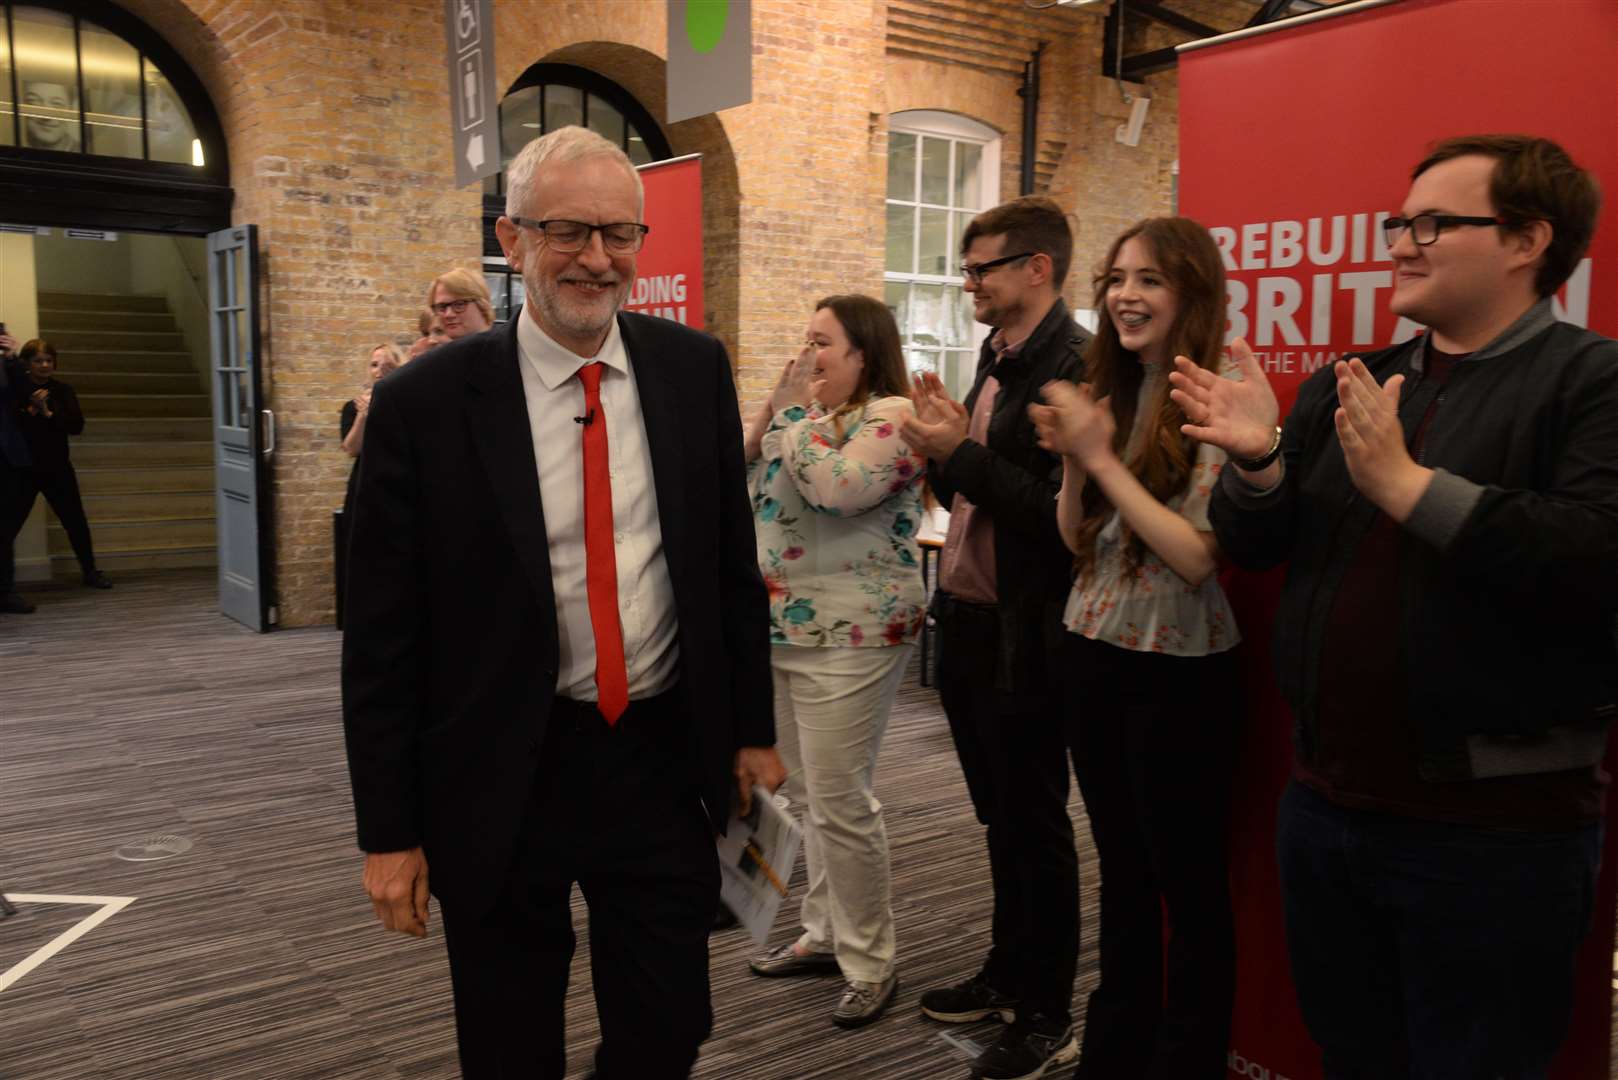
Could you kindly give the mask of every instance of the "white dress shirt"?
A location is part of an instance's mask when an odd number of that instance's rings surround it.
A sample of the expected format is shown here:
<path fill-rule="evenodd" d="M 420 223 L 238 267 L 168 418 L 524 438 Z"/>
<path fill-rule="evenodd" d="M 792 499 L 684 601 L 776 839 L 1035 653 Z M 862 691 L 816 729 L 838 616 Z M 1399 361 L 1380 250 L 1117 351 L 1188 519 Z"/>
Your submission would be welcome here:
<path fill-rule="evenodd" d="M 576 373 L 588 361 L 553 341 L 526 311 L 519 317 L 518 338 L 521 371 L 537 467 L 555 596 L 559 641 L 558 695 L 582 701 L 597 701 L 595 642 L 587 596 L 582 427 L 574 418 L 584 415 L 584 389 Z M 635 380 L 615 319 L 595 359 L 605 366 L 600 386 L 601 407 L 607 427 L 617 574 L 618 607 L 631 701 L 654 696 L 674 686 L 677 676 L 678 647 L 675 602 L 663 548 L 652 462 Z"/>

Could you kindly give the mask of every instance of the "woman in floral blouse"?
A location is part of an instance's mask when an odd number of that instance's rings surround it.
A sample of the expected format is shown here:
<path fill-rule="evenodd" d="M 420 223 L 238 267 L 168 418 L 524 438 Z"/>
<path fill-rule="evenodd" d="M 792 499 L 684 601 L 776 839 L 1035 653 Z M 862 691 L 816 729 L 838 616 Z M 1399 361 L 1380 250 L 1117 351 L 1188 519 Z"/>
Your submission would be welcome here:
<path fill-rule="evenodd" d="M 1066 609 L 1069 743 L 1099 856 L 1101 874 L 1100 983 L 1089 999 L 1079 1077 L 1144 1079 L 1223 1076 L 1234 984 L 1234 935 L 1227 879 L 1226 826 L 1238 706 L 1232 649 L 1240 638 L 1216 574 L 1220 557 L 1207 516 L 1211 487 L 1224 461 L 1223 452 L 1183 435 L 1187 418 L 1169 395 L 1167 374 L 1177 354 L 1210 371 L 1220 369 L 1226 311 L 1222 258 L 1206 228 L 1185 218 L 1155 218 L 1133 226 L 1114 242 L 1096 283 L 1095 306 L 1105 314 L 1085 358 L 1087 384 L 1051 383 L 1043 391 L 1048 406 L 1030 406 L 1043 445 L 1064 455 L 1064 478 L 1058 502 L 1058 523 L 1075 559 L 1076 578 Z M 1164 941 L 1164 908 L 1173 934 Z"/>
<path fill-rule="evenodd" d="M 778 749 L 809 807 L 804 825 L 809 886 L 801 908 L 803 934 L 751 962 L 754 973 L 769 976 L 841 972 L 847 985 L 833 1013 L 834 1023 L 851 1028 L 879 1018 L 897 989 L 888 848 L 880 803 L 873 793 L 874 766 L 893 702 L 924 613 L 918 542 L 924 460 L 905 445 L 898 430 L 911 411 L 899 333 L 885 304 L 868 296 L 844 295 L 821 299 L 809 323 L 807 344 L 748 427 L 747 445 L 760 566 L 770 593 Z"/>

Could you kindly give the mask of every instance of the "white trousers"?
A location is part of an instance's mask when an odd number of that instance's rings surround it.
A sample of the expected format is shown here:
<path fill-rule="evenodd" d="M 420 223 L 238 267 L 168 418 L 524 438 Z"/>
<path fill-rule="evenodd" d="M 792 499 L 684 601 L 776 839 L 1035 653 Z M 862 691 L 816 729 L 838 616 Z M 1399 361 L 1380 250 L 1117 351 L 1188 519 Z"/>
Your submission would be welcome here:
<path fill-rule="evenodd" d="M 845 980 L 883 982 L 893 970 L 895 950 L 888 847 L 881 805 L 872 788 L 879 749 L 912 645 L 878 647 L 810 647 L 783 645 L 772 646 L 777 747 L 790 776 L 786 787 L 793 800 L 808 803 L 803 822 L 808 891 L 801 903 L 801 949 L 835 953 Z"/>

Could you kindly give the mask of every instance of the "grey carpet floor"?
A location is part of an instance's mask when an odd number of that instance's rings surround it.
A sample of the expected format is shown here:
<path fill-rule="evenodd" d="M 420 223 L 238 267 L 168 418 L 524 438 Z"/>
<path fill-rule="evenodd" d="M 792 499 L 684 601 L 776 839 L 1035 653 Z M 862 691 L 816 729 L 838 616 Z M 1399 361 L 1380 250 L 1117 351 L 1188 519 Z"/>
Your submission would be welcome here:
<path fill-rule="evenodd" d="M 438 932 L 419 942 L 381 932 L 361 891 L 337 702 L 339 637 L 331 628 L 254 635 L 216 614 L 212 571 L 129 575 L 110 594 L 64 589 L 37 591 L 37 615 L 0 618 L 0 884 L 6 893 L 139 897 L 133 904 L 0 993 L 0 1079 L 9 1080 L 382 1080 L 456 1077 L 446 959 Z M 745 973 L 751 941 L 738 930 L 715 935 L 711 949 L 716 1025 L 695 1074 L 698 1078 L 912 1080 L 968 1076 L 963 1062 L 915 1010 L 920 991 L 971 972 L 987 947 L 989 890 L 982 843 L 935 694 L 917 685 L 913 667 L 895 710 L 878 771 L 892 851 L 902 990 L 891 1017 L 858 1032 L 840 1032 L 828 1020 L 840 986 L 834 979 L 760 980 Z M 0 973 L 96 909 L 78 904 L 24 904 L 20 915 L 0 921 Z M 568 1005 L 571 1076 L 583 1076 L 598 1032 L 589 987 L 587 938 L 582 933 Z M 1095 982 L 1095 856 L 1076 794 L 1072 808 L 1083 866 L 1085 936 L 1076 995 L 1081 1002 Z M 188 854 L 136 864 L 112 857 L 115 847 L 154 834 L 179 834 L 195 843 Z M 783 905 L 774 940 L 791 936 L 796 899 Z M 951 1032 L 987 1041 L 993 1024 Z"/>

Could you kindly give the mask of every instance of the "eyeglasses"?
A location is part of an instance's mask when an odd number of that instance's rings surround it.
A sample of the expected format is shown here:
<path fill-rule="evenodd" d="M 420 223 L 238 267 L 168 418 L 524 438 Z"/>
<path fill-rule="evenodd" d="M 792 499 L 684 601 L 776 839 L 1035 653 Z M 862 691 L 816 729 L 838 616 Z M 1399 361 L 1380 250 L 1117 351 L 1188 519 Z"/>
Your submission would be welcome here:
<path fill-rule="evenodd" d="M 630 254 L 640 250 L 651 227 L 640 223 L 625 222 L 596 225 L 570 220 L 538 220 L 511 215 L 508 220 L 521 227 L 529 227 L 542 232 L 547 246 L 562 254 L 579 252 L 589 244 L 592 234 L 600 231 L 606 251 L 616 254 Z"/>
<path fill-rule="evenodd" d="M 476 302 L 471 299 L 463 298 L 449 301 L 432 303 L 430 307 L 432 311 L 441 316 L 452 311 L 458 314 L 464 311 L 467 306 Z"/>
<path fill-rule="evenodd" d="M 1003 265 L 1019 260 L 1023 260 L 1033 257 L 1036 253 L 1021 253 L 1004 256 L 976 264 L 961 264 L 959 268 L 960 273 L 967 281 L 980 282 L 987 273 Z"/>
<path fill-rule="evenodd" d="M 1411 218 L 1391 217 L 1384 220 L 1382 224 L 1386 245 L 1391 248 L 1408 228 L 1414 243 L 1420 246 L 1433 244 L 1445 228 L 1456 226 L 1500 226 L 1509 224 L 1504 217 L 1462 216 L 1434 214 L 1418 214 Z"/>

